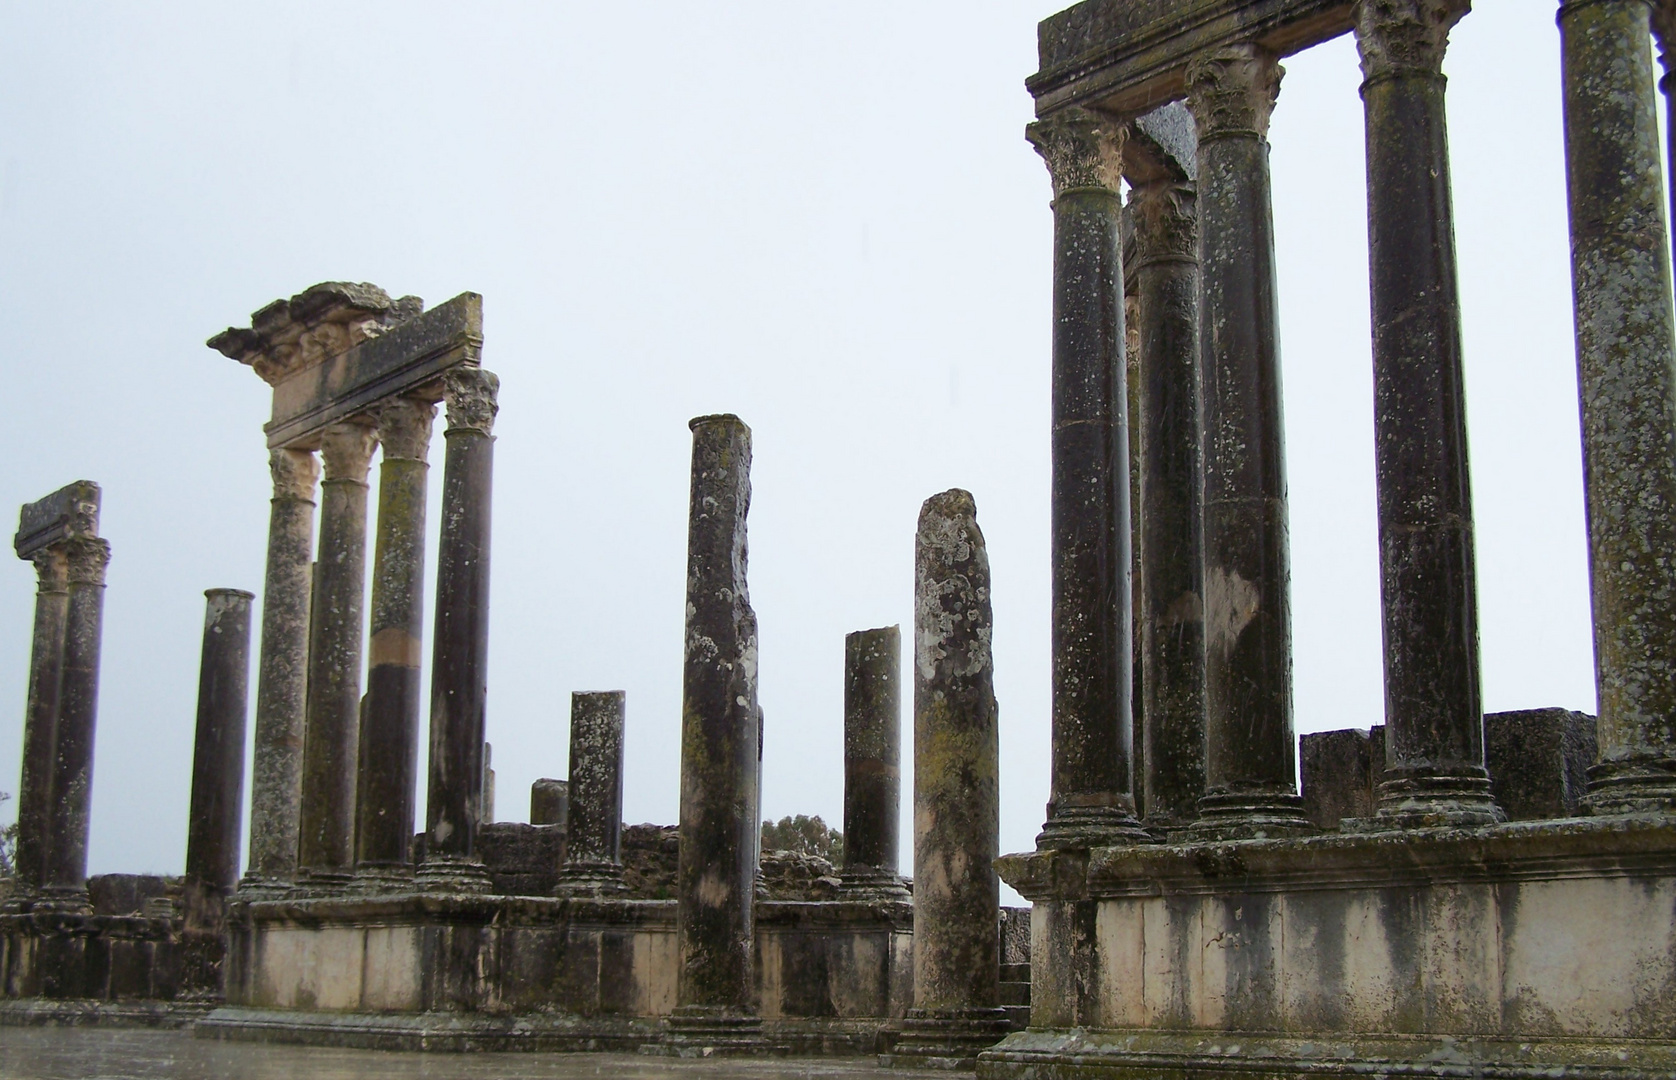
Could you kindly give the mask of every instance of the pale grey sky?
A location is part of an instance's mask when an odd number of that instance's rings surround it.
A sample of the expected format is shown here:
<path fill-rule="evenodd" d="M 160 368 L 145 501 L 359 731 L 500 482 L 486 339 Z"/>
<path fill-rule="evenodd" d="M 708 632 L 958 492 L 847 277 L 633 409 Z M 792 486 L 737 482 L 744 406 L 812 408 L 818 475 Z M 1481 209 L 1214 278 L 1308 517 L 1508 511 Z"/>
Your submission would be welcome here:
<path fill-rule="evenodd" d="M 737 411 L 756 432 L 750 580 L 761 627 L 765 815 L 842 813 L 841 670 L 844 632 L 911 619 L 912 530 L 921 499 L 953 485 L 974 491 L 994 570 L 1004 850 L 1030 847 L 1047 798 L 1049 194 L 1046 172 L 1023 138 L 1036 23 L 1060 3 L 537 3 L 33 4 L 3 0 L 0 22 L 0 347 L 14 402 L 0 433 L 0 511 L 81 477 L 101 482 L 112 545 L 93 808 L 92 870 L 177 872 L 182 867 L 203 588 L 261 588 L 266 520 L 265 385 L 202 341 L 266 303 L 325 279 L 365 280 L 436 304 L 468 289 L 485 294 L 485 363 L 503 379 L 496 471 L 489 725 L 503 819 L 524 819 L 531 780 L 565 774 L 569 691 L 620 687 L 628 692 L 628 820 L 675 821 L 689 416 Z M 1477 525 L 1486 708 L 1594 707 L 1553 5 L 1482 0 L 1455 31 L 1447 66 Z M 1303 732 L 1381 721 L 1361 104 L 1349 37 L 1291 59 L 1271 131 L 1290 476 L 1297 726 Z M 16 786 L 33 590 L 32 568 L 17 561 L 0 584 L 0 790 Z"/>

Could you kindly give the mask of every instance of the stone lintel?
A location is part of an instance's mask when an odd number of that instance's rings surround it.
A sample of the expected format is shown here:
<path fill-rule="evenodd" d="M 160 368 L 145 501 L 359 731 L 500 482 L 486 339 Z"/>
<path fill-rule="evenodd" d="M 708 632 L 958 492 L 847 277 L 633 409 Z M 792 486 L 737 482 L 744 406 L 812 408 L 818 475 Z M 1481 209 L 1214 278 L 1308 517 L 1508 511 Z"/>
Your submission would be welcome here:
<path fill-rule="evenodd" d="M 209 339 L 206 345 L 250 367 L 273 386 L 304 367 L 316 365 L 376 335 L 389 326 L 420 313 L 423 301 L 413 295 L 393 301 L 383 289 L 369 283 L 325 282 L 312 286 L 288 300 L 276 300 L 253 314 L 250 328 L 229 328 Z"/>
<path fill-rule="evenodd" d="M 1329 834 L 1298 838 L 1099 848 L 1087 853 L 1044 851 L 1001 856 L 996 865 L 1002 879 L 1030 901 L 1114 897 L 1262 893 L 1494 881 L 1546 881 L 1575 877 L 1676 876 L 1676 824 L 1657 816 L 1520 822 L 1476 828 L 1432 828 L 1365 834 Z"/>
<path fill-rule="evenodd" d="M 348 349 L 291 371 L 274 383 L 273 415 L 266 427 L 269 448 L 312 446 L 326 427 L 353 416 L 386 399 L 405 394 L 438 401 L 442 396 L 441 377 L 452 367 L 478 364 L 482 342 L 482 296 L 470 292 L 367 337 Z"/>
<path fill-rule="evenodd" d="M 1041 22 L 1037 28 L 1040 71 L 1026 80 L 1040 118 L 1073 106 L 1096 108 L 1131 118 L 1185 96 L 1185 69 L 1190 58 L 1210 48 L 1251 42 L 1283 58 L 1351 31 L 1353 0 L 1219 0 L 1086 0 Z"/>
<path fill-rule="evenodd" d="M 101 493 L 98 483 L 82 480 L 73 483 L 21 508 L 19 527 L 14 539 L 14 547 L 19 558 L 28 559 L 43 548 L 74 538 L 92 538 L 98 535 Z"/>

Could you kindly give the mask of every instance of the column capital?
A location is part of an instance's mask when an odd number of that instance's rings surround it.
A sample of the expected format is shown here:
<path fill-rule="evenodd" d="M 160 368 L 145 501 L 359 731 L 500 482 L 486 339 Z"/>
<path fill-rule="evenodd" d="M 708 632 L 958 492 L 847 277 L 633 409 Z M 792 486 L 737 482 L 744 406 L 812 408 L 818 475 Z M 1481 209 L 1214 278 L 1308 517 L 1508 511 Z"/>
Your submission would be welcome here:
<path fill-rule="evenodd" d="M 1187 95 L 1186 104 L 1194 118 L 1201 141 L 1221 135 L 1246 134 L 1265 137 L 1284 71 L 1274 54 L 1254 44 L 1239 44 L 1214 48 L 1195 57 L 1186 68 Z"/>
<path fill-rule="evenodd" d="M 291 298 L 277 300 L 252 314 L 250 329 L 230 328 L 209 339 L 206 345 L 248 366 L 272 386 L 298 371 L 324 363 L 422 311 L 422 300 L 411 296 L 393 299 L 382 289 L 369 283 L 327 282 L 315 285 Z"/>
<path fill-rule="evenodd" d="M 1072 108 L 1026 126 L 1026 136 L 1047 164 L 1056 197 L 1068 190 L 1083 188 L 1103 188 L 1115 194 L 1121 189 L 1123 151 L 1128 131 L 1128 124 L 1086 109 Z"/>
<path fill-rule="evenodd" d="M 1354 11 L 1355 32 L 1364 80 L 1407 74 L 1439 74 L 1450 30 L 1470 9 L 1470 0 L 1359 0 Z"/>
<path fill-rule="evenodd" d="M 284 448 L 270 450 L 270 467 L 274 488 L 274 498 L 295 500 L 312 503 L 320 472 L 319 461 L 314 451 Z"/>
<path fill-rule="evenodd" d="M 475 430 L 491 436 L 495 418 L 498 412 L 498 377 L 493 373 L 476 366 L 459 366 L 450 370 L 444 377 L 448 424 L 450 430 L 462 429 Z"/>
<path fill-rule="evenodd" d="M 432 425 L 437 412 L 435 404 L 406 397 L 399 397 L 379 406 L 376 412 L 378 441 L 382 447 L 385 460 L 402 459 L 425 463 L 432 432 Z"/>
<path fill-rule="evenodd" d="M 377 445 L 377 430 L 363 421 L 353 420 L 334 424 L 322 434 L 321 456 L 324 460 L 324 482 L 343 481 L 365 484 L 372 453 Z"/>
<path fill-rule="evenodd" d="M 67 579 L 70 584 L 104 586 L 107 568 L 111 555 L 111 547 L 107 540 L 95 537 L 78 537 L 65 542 L 64 548 L 67 561 Z"/>
<path fill-rule="evenodd" d="M 1196 261 L 1197 219 L 1196 192 L 1192 184 L 1164 180 L 1130 188 L 1129 198 L 1137 265 L 1154 260 Z"/>
<path fill-rule="evenodd" d="M 61 593 L 66 591 L 68 580 L 68 566 L 67 555 L 62 545 L 55 545 L 35 551 L 30 557 L 36 569 L 38 577 L 38 593 Z"/>

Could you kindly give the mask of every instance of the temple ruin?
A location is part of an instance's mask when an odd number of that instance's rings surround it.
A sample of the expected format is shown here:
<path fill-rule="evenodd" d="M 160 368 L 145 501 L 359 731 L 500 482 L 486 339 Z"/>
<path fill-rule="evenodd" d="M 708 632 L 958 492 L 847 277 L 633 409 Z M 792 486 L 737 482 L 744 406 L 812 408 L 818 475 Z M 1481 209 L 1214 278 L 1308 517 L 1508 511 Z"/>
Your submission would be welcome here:
<path fill-rule="evenodd" d="M 254 593 L 208 589 L 185 876 L 86 875 L 106 540 L 99 536 L 99 486 L 81 480 L 22 508 L 14 549 L 38 572 L 14 876 L 0 908 L 0 1022 L 189 1023 L 200 1038 L 429 1050 L 635 1051 L 663 1055 L 876 1055 L 884 1067 L 973 1069 L 990 1080 L 1207 1076 L 1676 1077 L 1676 313 L 1659 138 L 1652 41 L 1676 56 L 1676 0 L 1561 0 L 1558 9 L 1599 717 L 1554 708 L 1485 715 L 1442 57 L 1468 0 L 1087 0 L 1041 23 L 1030 141 L 1053 190 L 1051 795 L 1034 851 L 1002 854 L 990 569 L 973 493 L 952 489 L 925 500 L 914 537 L 914 627 L 859 630 L 844 642 L 844 859 L 816 881 L 780 873 L 762 845 L 758 629 L 747 580 L 752 430 L 730 413 L 692 419 L 678 826 L 624 828 L 626 695 L 613 689 L 572 693 L 568 775 L 535 782 L 528 823 L 493 822 L 485 725 L 496 377 L 483 367 L 482 297 L 469 292 L 431 309 L 368 284 L 317 284 L 208 341 L 270 386 L 271 519 L 256 657 L 250 816 L 242 877 L 238 853 Z M 1373 729 L 1294 736 L 1287 495 L 1267 131 L 1288 56 L 1349 33 L 1360 50 L 1365 117 L 1385 718 Z M 429 446 L 441 404 L 445 447 L 427 703 L 423 603 Z M 899 865 L 904 660 L 910 670 L 912 878 Z M 1002 879 L 1032 903 L 1029 913 L 1000 906 Z M 380 454 L 378 506 L 367 505 L 373 454 Z"/>

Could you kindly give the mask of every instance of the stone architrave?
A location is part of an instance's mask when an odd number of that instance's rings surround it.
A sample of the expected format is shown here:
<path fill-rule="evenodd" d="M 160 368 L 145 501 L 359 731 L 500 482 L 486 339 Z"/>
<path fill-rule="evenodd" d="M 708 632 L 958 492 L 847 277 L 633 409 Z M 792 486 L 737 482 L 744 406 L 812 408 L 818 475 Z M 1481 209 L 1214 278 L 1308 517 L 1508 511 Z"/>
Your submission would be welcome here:
<path fill-rule="evenodd" d="M 999 832 L 997 703 L 993 692 L 992 615 L 989 565 L 972 495 L 956 488 L 926 500 L 919 517 L 915 551 L 914 704 L 914 1003 L 889 1058 L 892 1065 L 970 1068 L 979 1052 L 1004 1037 L 1010 1026 L 999 1003 L 999 879 L 993 866 L 998 853 Z"/>
<path fill-rule="evenodd" d="M 570 777 L 568 787 L 566 858 L 559 875 L 559 895 L 607 895 L 624 890 L 621 849 L 625 708 L 624 691 L 573 692 L 570 731 Z"/>
<path fill-rule="evenodd" d="M 1048 165 L 1054 192 L 1054 273 L 1051 544 L 1052 548 L 1052 791 L 1039 847 L 1085 847 L 1148 838 L 1135 819 L 1132 774 L 1132 633 L 1129 481 L 1120 187 L 1126 126 L 1094 114 L 1074 109 L 1030 125 L 1026 134 Z"/>
<path fill-rule="evenodd" d="M 1256 45 L 1230 45 L 1201 54 L 1186 68 L 1187 104 L 1198 130 L 1199 300 L 1203 501 L 1203 613 L 1206 643 L 1206 794 L 1200 801 L 1200 825 L 1209 832 L 1229 837 L 1307 831 L 1310 827 L 1296 790 L 1292 709 L 1289 561 L 1275 269 L 1266 131 L 1282 73 L 1274 55 Z"/>
<path fill-rule="evenodd" d="M 474 846 L 483 804 L 489 610 L 489 574 L 493 444 L 499 380 L 493 373 L 472 366 L 451 369 L 445 380 L 447 416 L 431 698 L 425 858 L 419 869 L 420 885 L 435 891 L 485 891 L 491 883 Z"/>
<path fill-rule="evenodd" d="M 1676 325 L 1650 48 L 1649 5 L 1645 0 L 1565 0 L 1559 11 L 1576 335 L 1592 587 L 1600 760 L 1591 773 L 1590 807 L 1597 813 L 1676 809 L 1676 457 L 1670 450 L 1676 431 Z"/>
<path fill-rule="evenodd" d="M 220 901 L 232 892 L 238 880 L 239 832 L 242 799 L 252 593 L 236 589 L 207 590 L 189 815 L 185 876 L 185 909 L 189 921 L 212 926 L 220 921 Z"/>
<path fill-rule="evenodd" d="M 903 900 L 909 897 L 899 875 L 900 748 L 901 708 L 899 627 L 889 627 L 853 632 L 845 637 L 844 732 L 844 863 L 840 874 L 846 896 Z"/>

